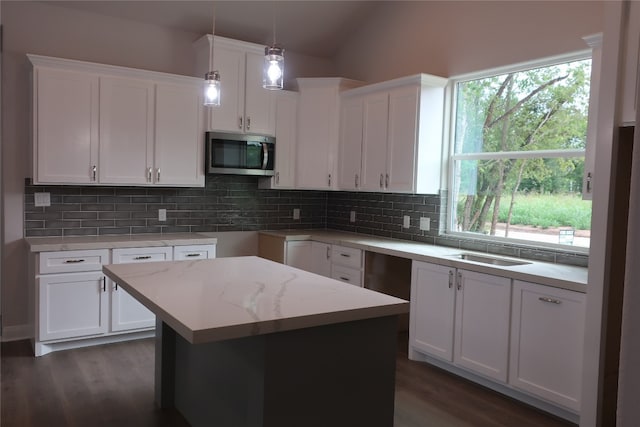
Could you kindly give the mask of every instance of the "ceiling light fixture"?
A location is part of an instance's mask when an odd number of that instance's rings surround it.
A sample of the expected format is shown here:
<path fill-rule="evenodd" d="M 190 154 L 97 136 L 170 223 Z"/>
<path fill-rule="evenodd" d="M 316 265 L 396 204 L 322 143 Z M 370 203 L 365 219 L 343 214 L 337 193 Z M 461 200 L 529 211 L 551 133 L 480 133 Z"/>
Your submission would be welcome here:
<path fill-rule="evenodd" d="M 220 74 L 217 70 L 213 71 L 213 65 L 215 30 L 215 3 L 213 9 L 212 34 L 210 43 L 209 66 L 209 71 L 205 74 L 204 89 L 204 106 L 219 106 L 220 104 L 221 93 L 220 80 Z"/>
<path fill-rule="evenodd" d="M 265 47 L 265 53 L 263 69 L 263 88 L 271 90 L 278 90 L 283 89 L 284 65 L 284 49 L 276 44 L 276 23 L 275 10 L 273 16 L 273 45 Z"/>

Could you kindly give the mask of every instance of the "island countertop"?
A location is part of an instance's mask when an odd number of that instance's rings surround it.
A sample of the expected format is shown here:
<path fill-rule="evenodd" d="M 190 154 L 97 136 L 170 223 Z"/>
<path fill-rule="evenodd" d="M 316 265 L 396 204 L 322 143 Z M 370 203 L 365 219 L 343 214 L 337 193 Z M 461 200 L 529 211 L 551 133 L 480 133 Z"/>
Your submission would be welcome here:
<path fill-rule="evenodd" d="M 344 283 L 338 281 L 257 257 L 250 256 L 188 261 L 174 261 L 150 263 L 105 265 L 102 269 L 106 275 L 115 281 L 189 342 L 193 344 L 230 339 L 350 321 L 409 313 L 409 303 L 404 300 Z"/>

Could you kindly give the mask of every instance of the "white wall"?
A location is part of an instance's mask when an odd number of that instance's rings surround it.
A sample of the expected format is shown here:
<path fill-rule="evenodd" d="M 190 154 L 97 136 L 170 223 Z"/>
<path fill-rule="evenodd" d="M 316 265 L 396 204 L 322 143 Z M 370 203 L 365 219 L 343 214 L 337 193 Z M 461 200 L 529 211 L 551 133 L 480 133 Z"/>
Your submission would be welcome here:
<path fill-rule="evenodd" d="M 367 23 L 356 30 L 351 38 L 347 40 L 336 59 L 337 70 L 348 77 L 369 82 L 376 82 L 417 73 L 425 73 L 448 77 L 565 53 L 587 48 L 581 37 L 602 31 L 602 1 L 525 1 L 404 1 L 386 2 L 374 11 Z"/>
<path fill-rule="evenodd" d="M 18 1 L 2 1 L 2 19 L 4 42 L 2 78 L 2 167 L 4 235 L 2 281 L 2 303 L 3 321 L 7 339 L 27 332 L 27 254 L 23 240 L 23 203 L 24 179 L 30 175 L 29 136 L 31 121 L 29 102 L 29 65 L 25 54 L 30 53 L 187 75 L 192 75 L 195 56 L 191 44 L 202 35 L 64 8 L 48 2 Z M 287 72 L 290 77 L 334 74 L 334 67 L 331 61 L 291 53 L 287 55 Z M 149 1 L 151 14 L 153 9 Z"/>

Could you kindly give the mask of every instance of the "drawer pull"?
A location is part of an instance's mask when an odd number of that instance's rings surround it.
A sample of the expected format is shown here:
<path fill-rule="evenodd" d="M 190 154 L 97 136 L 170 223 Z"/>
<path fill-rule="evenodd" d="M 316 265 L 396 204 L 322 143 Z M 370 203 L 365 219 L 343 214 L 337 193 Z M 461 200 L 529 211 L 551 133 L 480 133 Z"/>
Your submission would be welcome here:
<path fill-rule="evenodd" d="M 135 260 L 145 260 L 153 258 L 149 255 L 145 255 L 147 256 L 138 256 L 133 259 Z"/>
<path fill-rule="evenodd" d="M 350 279 L 346 277 L 342 276 L 340 276 L 340 279 L 344 281 L 350 282 Z"/>
<path fill-rule="evenodd" d="M 70 260 L 65 260 L 64 263 L 68 264 L 72 264 L 85 262 L 85 259 L 68 259 Z"/>
<path fill-rule="evenodd" d="M 106 278 L 107 277 L 103 276 L 102 281 L 103 281 L 103 285 L 102 286 L 103 292 L 106 292 Z"/>
<path fill-rule="evenodd" d="M 562 301 L 555 299 L 547 297 L 539 297 L 539 300 L 544 302 L 556 304 L 561 304 L 562 302 Z"/>
<path fill-rule="evenodd" d="M 341 253 L 340 256 L 349 258 L 352 256 L 349 254 Z"/>
<path fill-rule="evenodd" d="M 186 254 L 185 257 L 198 257 L 202 255 L 199 253 L 188 253 L 190 254 Z"/>
<path fill-rule="evenodd" d="M 117 291 L 118 289 L 118 283 L 116 282 L 114 283 L 115 287 L 114 285 L 114 290 Z"/>

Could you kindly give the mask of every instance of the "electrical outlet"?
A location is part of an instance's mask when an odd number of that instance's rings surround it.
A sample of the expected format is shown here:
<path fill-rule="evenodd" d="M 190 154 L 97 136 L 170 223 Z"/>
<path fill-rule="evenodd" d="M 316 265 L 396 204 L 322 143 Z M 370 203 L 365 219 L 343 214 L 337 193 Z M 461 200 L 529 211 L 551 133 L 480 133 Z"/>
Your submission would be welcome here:
<path fill-rule="evenodd" d="M 356 211 L 350 211 L 350 222 L 352 222 L 352 223 L 356 221 Z"/>
<path fill-rule="evenodd" d="M 298 208 L 294 208 L 293 211 L 293 219 L 296 220 L 300 219 L 300 209 Z"/>
<path fill-rule="evenodd" d="M 36 207 L 47 207 L 51 205 L 50 200 L 50 193 L 46 192 L 40 192 L 38 193 L 34 193 L 34 202 Z"/>
<path fill-rule="evenodd" d="M 426 231 L 430 231 L 430 218 L 428 217 L 421 217 L 420 220 L 420 224 L 419 226 L 420 230 Z"/>
<path fill-rule="evenodd" d="M 403 228 L 409 228 L 410 226 L 410 217 L 408 215 L 404 215 L 403 220 Z"/>
<path fill-rule="evenodd" d="M 158 212 L 158 220 L 161 221 L 166 221 L 167 217 L 166 216 L 166 209 L 159 209 Z"/>

